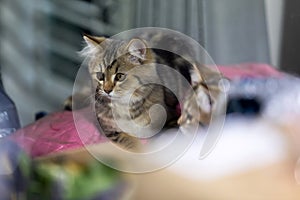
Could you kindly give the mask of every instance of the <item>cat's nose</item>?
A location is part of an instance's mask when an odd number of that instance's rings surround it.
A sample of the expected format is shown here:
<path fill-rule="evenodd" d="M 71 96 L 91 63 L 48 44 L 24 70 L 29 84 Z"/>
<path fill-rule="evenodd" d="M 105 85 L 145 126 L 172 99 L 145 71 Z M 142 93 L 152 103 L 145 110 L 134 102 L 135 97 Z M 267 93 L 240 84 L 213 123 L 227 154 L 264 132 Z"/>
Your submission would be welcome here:
<path fill-rule="evenodd" d="M 111 92 L 112 92 L 113 88 L 113 84 L 111 82 L 107 81 L 107 83 L 106 81 L 103 87 L 104 92 L 108 94 Z"/>
<path fill-rule="evenodd" d="M 108 95 L 112 90 L 110 87 L 109 89 L 105 88 L 104 90 Z"/>

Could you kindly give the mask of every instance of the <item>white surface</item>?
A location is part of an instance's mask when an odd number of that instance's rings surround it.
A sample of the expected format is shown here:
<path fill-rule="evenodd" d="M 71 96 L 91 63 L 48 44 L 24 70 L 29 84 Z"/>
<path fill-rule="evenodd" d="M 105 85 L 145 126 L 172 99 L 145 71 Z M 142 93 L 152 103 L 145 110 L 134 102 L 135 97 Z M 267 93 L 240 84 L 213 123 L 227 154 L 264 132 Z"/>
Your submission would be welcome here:
<path fill-rule="evenodd" d="M 187 178 L 194 179 L 212 179 L 249 170 L 253 168 L 259 167 L 280 161 L 287 155 L 287 143 L 282 134 L 281 134 L 273 127 L 271 125 L 259 120 L 242 120 L 230 120 L 225 126 L 222 135 L 214 149 L 207 157 L 202 160 L 199 160 L 199 154 L 203 143 L 206 138 L 200 133 L 191 147 L 186 153 L 186 154 L 170 167 L 169 169 Z"/>

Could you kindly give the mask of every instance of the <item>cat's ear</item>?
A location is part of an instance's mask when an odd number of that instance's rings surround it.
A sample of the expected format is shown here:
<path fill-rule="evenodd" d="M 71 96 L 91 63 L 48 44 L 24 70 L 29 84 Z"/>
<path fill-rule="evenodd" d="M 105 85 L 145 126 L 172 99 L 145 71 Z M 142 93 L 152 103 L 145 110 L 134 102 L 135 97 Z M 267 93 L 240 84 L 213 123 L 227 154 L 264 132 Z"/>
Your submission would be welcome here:
<path fill-rule="evenodd" d="M 85 34 L 84 33 L 83 38 L 88 46 L 92 47 L 96 47 L 97 46 L 105 40 L 107 39 L 104 37 L 93 36 Z"/>
<path fill-rule="evenodd" d="M 130 54 L 144 60 L 146 57 L 147 50 L 147 46 L 145 42 L 143 40 L 139 39 L 132 39 L 128 44 L 127 49 Z"/>
<path fill-rule="evenodd" d="M 92 57 L 99 52 L 102 48 L 103 47 L 99 48 L 101 43 L 108 38 L 102 37 L 92 36 L 85 34 L 83 36 L 84 42 L 85 40 L 86 45 L 79 53 L 80 56 L 85 57 Z"/>

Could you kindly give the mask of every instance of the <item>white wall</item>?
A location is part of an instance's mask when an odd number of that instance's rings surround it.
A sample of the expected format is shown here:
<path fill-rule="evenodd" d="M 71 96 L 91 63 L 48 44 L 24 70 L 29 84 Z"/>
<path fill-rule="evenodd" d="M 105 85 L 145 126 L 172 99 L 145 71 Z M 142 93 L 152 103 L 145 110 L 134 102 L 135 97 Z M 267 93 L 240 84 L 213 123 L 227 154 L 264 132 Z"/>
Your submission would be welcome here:
<path fill-rule="evenodd" d="M 276 67 L 279 68 L 279 61 L 281 41 L 282 31 L 282 24 L 284 5 L 284 0 L 265 0 L 266 18 L 268 34 L 268 39 L 270 52 L 271 64 Z"/>

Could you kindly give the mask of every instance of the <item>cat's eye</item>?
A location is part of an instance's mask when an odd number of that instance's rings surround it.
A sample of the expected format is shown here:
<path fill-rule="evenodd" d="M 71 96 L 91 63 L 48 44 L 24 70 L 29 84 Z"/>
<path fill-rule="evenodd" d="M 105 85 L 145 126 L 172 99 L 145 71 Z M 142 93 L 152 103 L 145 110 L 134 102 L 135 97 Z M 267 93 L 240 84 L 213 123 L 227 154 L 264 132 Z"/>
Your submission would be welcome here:
<path fill-rule="evenodd" d="M 100 72 L 98 72 L 97 71 L 96 76 L 99 81 L 104 81 L 104 73 Z"/>
<path fill-rule="evenodd" d="M 115 76 L 115 81 L 121 81 L 125 80 L 126 76 L 126 74 L 122 73 L 117 73 Z"/>

